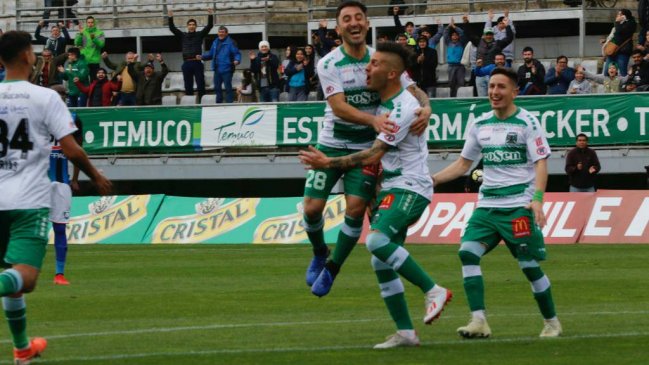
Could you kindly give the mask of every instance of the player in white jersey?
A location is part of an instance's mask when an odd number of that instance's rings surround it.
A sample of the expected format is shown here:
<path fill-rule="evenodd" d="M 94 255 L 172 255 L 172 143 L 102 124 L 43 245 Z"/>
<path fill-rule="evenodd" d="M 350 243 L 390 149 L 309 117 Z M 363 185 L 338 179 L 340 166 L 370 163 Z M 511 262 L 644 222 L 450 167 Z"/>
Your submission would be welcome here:
<path fill-rule="evenodd" d="M 478 205 L 466 227 L 459 253 L 464 281 L 464 286 L 472 316 L 468 325 L 458 328 L 458 333 L 464 338 L 483 338 L 492 335 L 486 320 L 484 297 L 484 286 L 480 264 L 481 257 L 492 250 L 503 240 L 531 284 L 533 294 L 544 320 L 544 326 L 540 337 L 555 337 L 561 335 L 562 329 L 556 314 L 549 279 L 540 268 L 539 261 L 545 260 L 546 254 L 541 228 L 547 223 L 542 209 L 543 197 L 547 182 L 547 159 L 551 152 L 542 127 L 536 117 L 513 103 L 518 93 L 516 73 L 508 69 L 494 69 L 489 80 L 488 93 L 492 111 L 478 120 L 470 127 L 460 158 L 433 176 L 435 185 L 450 181 L 461 176 L 469 170 L 473 161 L 483 157 L 483 182 L 479 192 Z"/>
<path fill-rule="evenodd" d="M 0 252 L 3 266 L 7 269 L 0 274 L 0 294 L 14 345 L 14 364 L 28 364 L 46 348 L 47 342 L 42 338 L 28 339 L 26 332 L 26 307 L 23 295 L 34 290 L 47 245 L 48 209 L 50 202 L 50 181 L 47 174 L 51 147 L 50 135 L 59 140 L 64 153 L 89 176 L 103 195 L 111 190 L 111 183 L 92 166 L 85 153 L 76 143 L 71 134 L 76 130 L 69 112 L 55 91 L 33 85 L 27 81 L 36 58 L 31 45 L 31 36 L 25 32 L 11 31 L 0 36 L 0 60 L 7 70 L 5 79 L 0 85 L 0 191 L 2 195 L 0 202 Z"/>
<path fill-rule="evenodd" d="M 380 44 L 367 67 L 367 82 L 369 89 L 379 92 L 381 103 L 377 112 L 388 114 L 391 120 L 396 121 L 393 132 L 379 134 L 370 148 L 346 156 L 330 157 L 311 146 L 308 151 L 299 152 L 302 162 L 312 168 L 334 168 L 347 169 L 381 161 L 383 168 L 383 179 L 366 246 L 373 256 L 371 262 L 378 280 L 381 294 L 398 331 L 386 341 L 375 346 L 380 349 L 402 346 L 415 346 L 420 344 L 406 306 L 402 276 L 424 292 L 426 313 L 423 320 L 427 325 L 436 319 L 452 296 L 452 292 L 436 284 L 431 278 L 414 260 L 403 246 L 409 226 L 417 221 L 430 202 L 433 192 L 433 185 L 427 165 L 428 150 L 426 137 L 411 134 L 408 129 L 416 118 L 414 111 L 420 106 L 417 101 L 409 92 L 404 90 L 399 79 L 407 64 L 411 52 L 399 44 L 389 42 Z"/>
<path fill-rule="evenodd" d="M 371 146 L 377 132 L 391 132 L 394 124 L 384 115 L 375 115 L 379 101 L 378 94 L 367 89 L 365 82 L 365 69 L 373 50 L 366 45 L 366 38 L 369 27 L 366 7 L 358 1 L 345 1 L 338 6 L 336 17 L 337 23 L 336 29 L 343 40 L 343 45 L 319 60 L 318 73 L 327 104 L 323 126 L 318 139 L 318 149 L 330 156 L 344 156 Z M 314 256 L 306 272 L 306 281 L 315 295 L 322 296 L 328 293 L 335 277 L 360 237 L 366 206 L 374 197 L 378 165 L 367 165 L 344 171 L 338 168 L 309 170 L 305 184 L 303 225 L 313 248 Z M 342 176 L 344 186 L 346 205 L 345 217 L 331 260 L 327 261 L 329 250 L 324 241 L 324 224 L 323 211 L 332 188 Z M 412 84 L 410 90 L 417 95 L 417 99 L 422 107 L 410 131 L 418 136 L 426 130 L 431 112 L 427 95 Z"/>

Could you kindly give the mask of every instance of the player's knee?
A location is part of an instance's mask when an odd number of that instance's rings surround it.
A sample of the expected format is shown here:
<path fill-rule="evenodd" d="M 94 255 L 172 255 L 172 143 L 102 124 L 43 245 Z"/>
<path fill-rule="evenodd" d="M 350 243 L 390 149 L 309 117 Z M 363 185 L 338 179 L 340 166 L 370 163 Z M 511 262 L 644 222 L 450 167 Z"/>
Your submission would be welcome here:
<path fill-rule="evenodd" d="M 313 220 L 317 220 L 318 217 L 321 217 L 326 203 L 326 201 L 319 199 L 307 198 L 304 199 L 303 208 L 304 215 L 309 219 L 313 221 Z"/>
<path fill-rule="evenodd" d="M 538 262 L 532 259 L 532 260 L 519 261 L 519 266 L 522 270 L 527 279 L 532 283 L 544 277 L 544 274 Z"/>
<path fill-rule="evenodd" d="M 380 232 L 373 232 L 368 235 L 366 241 L 366 247 L 368 251 L 372 252 L 388 244 L 389 244 L 390 240 L 384 233 Z"/>
<path fill-rule="evenodd" d="M 486 248 L 481 243 L 474 241 L 467 241 L 462 243 L 458 253 L 458 255 L 463 265 L 479 265 L 482 255 L 484 255 Z"/>
<path fill-rule="evenodd" d="M 367 206 L 366 202 L 362 200 L 358 200 L 351 204 L 347 205 L 345 213 L 345 215 L 353 219 L 362 218 L 366 210 L 366 206 Z"/>

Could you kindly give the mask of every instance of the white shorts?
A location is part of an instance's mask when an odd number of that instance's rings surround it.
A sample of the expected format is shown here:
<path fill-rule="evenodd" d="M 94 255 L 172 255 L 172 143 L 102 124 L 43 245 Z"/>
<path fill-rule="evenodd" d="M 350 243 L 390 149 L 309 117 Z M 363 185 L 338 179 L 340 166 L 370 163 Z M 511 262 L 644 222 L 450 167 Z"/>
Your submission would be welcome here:
<path fill-rule="evenodd" d="M 72 194 L 70 185 L 58 182 L 51 182 L 51 204 L 49 216 L 49 220 L 54 223 L 66 224 L 69 222 L 71 206 Z"/>

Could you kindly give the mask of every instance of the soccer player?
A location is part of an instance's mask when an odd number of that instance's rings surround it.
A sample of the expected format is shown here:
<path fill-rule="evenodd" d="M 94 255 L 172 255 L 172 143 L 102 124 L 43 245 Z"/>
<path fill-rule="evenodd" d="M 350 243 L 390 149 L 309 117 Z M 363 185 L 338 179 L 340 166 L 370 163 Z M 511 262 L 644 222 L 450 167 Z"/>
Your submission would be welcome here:
<path fill-rule="evenodd" d="M 376 109 L 380 103 L 378 94 L 367 89 L 365 70 L 373 50 L 366 45 L 366 38 L 369 27 L 366 6 L 356 1 L 345 1 L 338 6 L 336 16 L 337 24 L 336 29 L 343 40 L 342 46 L 329 53 L 319 61 L 317 71 L 326 100 L 325 119 L 318 137 L 318 149 L 329 156 L 342 156 L 371 147 L 377 132 L 390 132 L 394 124 L 384 115 L 376 115 Z M 306 272 L 306 281 L 315 295 L 322 296 L 328 293 L 338 272 L 360 237 L 366 205 L 375 197 L 376 174 L 378 169 L 376 165 L 354 167 L 346 171 L 336 168 L 310 170 L 306 179 L 304 197 L 304 228 L 313 247 L 314 256 Z M 346 204 L 345 216 L 331 260 L 327 261 L 329 250 L 325 243 L 323 230 L 324 224 L 323 211 L 332 188 L 342 175 Z M 404 74 L 401 81 L 416 95 L 421 107 L 410 131 L 417 135 L 423 134 L 428 125 L 431 111 L 426 93 L 416 88 L 411 80 Z"/>
<path fill-rule="evenodd" d="M 392 318 L 396 324 L 397 332 L 382 343 L 378 344 L 373 348 L 380 349 L 404 346 L 417 346 L 419 342 L 409 315 L 400 275 L 421 289 L 425 296 L 425 323 L 429 324 L 436 319 L 452 296 L 452 292 L 436 284 L 403 247 L 408 227 L 416 222 L 429 204 L 433 193 L 433 185 L 427 165 L 428 150 L 426 136 L 410 134 L 409 128 L 417 118 L 415 111 L 419 106 L 417 99 L 402 87 L 400 77 L 406 66 L 411 53 L 401 45 L 390 42 L 380 43 L 367 66 L 367 84 L 369 89 L 379 93 L 381 103 L 377 113 L 386 114 L 396 123 L 393 133 L 381 132 L 370 148 L 344 156 L 332 157 L 310 146 L 308 151 L 300 151 L 300 159 L 304 164 L 317 169 L 335 168 L 344 170 L 381 162 L 383 167 L 383 181 L 372 220 L 366 246 L 373 256 L 371 262 L 378 280 L 381 294 Z"/>
<path fill-rule="evenodd" d="M 450 181 L 467 172 L 473 161 L 483 157 L 483 182 L 480 188 L 477 207 L 470 219 L 463 236 L 459 253 L 464 281 L 464 286 L 472 316 L 468 325 L 458 328 L 457 332 L 464 338 L 483 338 L 491 335 L 485 312 L 484 287 L 480 262 L 482 257 L 493 249 L 503 240 L 531 285 L 534 297 L 545 321 L 540 337 L 555 337 L 561 335 L 562 329 L 556 314 L 549 280 L 538 263 L 546 258 L 546 252 L 541 229 L 547 222 L 542 209 L 544 193 L 548 176 L 547 165 L 550 149 L 543 130 L 536 117 L 513 103 L 518 94 L 517 75 L 509 69 L 497 68 L 491 74 L 488 86 L 488 95 L 492 111 L 476 121 L 469 129 L 460 158 L 433 176 L 435 186 Z"/>
<path fill-rule="evenodd" d="M 89 161 L 86 154 L 76 143 L 72 135 L 76 128 L 65 105 L 55 91 L 34 85 L 27 82 L 36 58 L 31 45 L 31 37 L 27 32 L 11 31 L 0 36 L 0 62 L 7 68 L 6 79 L 0 85 L 0 191 L 2 195 L 0 202 L 0 251 L 3 259 L 2 263 L 7 269 L 0 274 L 0 294 L 14 345 L 14 363 L 20 365 L 29 363 L 43 352 L 48 343 L 42 338 L 34 338 L 30 341 L 26 333 L 26 307 L 23 294 L 34 291 L 47 244 L 48 208 L 50 204 L 50 183 L 46 172 L 51 147 L 50 135 L 59 140 L 64 153 L 90 177 L 102 195 L 111 191 L 111 184 Z"/>

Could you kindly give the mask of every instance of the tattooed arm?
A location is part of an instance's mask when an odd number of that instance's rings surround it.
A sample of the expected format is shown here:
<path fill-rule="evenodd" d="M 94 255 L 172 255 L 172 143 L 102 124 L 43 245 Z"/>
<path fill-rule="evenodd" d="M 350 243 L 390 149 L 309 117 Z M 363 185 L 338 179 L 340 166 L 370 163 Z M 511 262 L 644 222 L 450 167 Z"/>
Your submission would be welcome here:
<path fill-rule="evenodd" d="M 421 107 L 416 113 L 417 114 L 417 118 L 410 127 L 410 132 L 415 135 L 422 135 L 426 131 L 429 124 L 430 118 L 432 114 L 432 110 L 430 106 L 430 101 L 426 92 L 425 92 L 413 84 L 408 89 L 411 93 L 418 101 Z"/>
<path fill-rule="evenodd" d="M 302 163 L 309 169 L 315 169 L 332 168 L 346 170 L 356 167 L 374 164 L 379 162 L 381 158 L 388 150 L 391 146 L 377 138 L 371 148 L 360 151 L 346 156 L 336 157 L 328 157 L 323 153 L 312 146 L 307 151 L 303 150 L 299 152 L 299 157 Z"/>

